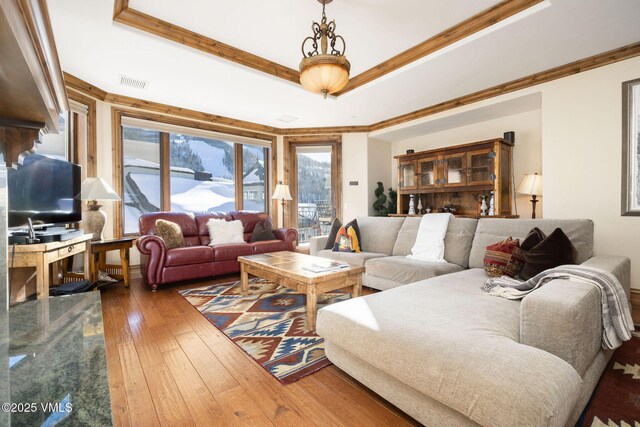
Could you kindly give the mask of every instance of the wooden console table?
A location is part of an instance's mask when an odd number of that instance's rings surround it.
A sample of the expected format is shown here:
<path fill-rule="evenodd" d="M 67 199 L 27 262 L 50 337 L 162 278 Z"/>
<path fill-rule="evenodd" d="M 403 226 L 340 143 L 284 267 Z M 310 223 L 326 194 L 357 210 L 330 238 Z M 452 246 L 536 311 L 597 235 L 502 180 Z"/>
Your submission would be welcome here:
<path fill-rule="evenodd" d="M 84 253 L 84 261 L 85 265 L 89 265 L 90 259 L 87 244 L 92 238 L 93 234 L 86 234 L 69 240 L 28 245 L 15 245 L 15 253 L 13 256 L 14 246 L 8 247 L 9 266 L 13 265 L 14 268 L 26 267 L 36 267 L 36 291 L 37 299 L 44 299 L 49 297 L 50 277 L 50 265 L 57 266 L 57 262 L 63 259 L 80 253 Z M 88 280 L 91 279 L 87 268 L 83 277 Z"/>

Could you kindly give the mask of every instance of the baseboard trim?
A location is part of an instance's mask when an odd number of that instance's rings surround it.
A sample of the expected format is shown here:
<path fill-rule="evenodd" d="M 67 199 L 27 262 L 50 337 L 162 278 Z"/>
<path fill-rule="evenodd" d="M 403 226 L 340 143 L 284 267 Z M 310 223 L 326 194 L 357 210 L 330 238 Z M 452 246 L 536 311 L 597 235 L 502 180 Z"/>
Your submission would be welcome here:
<path fill-rule="evenodd" d="M 632 307 L 632 316 L 633 320 L 636 325 L 640 325 L 640 289 L 631 289 L 630 300 Z"/>

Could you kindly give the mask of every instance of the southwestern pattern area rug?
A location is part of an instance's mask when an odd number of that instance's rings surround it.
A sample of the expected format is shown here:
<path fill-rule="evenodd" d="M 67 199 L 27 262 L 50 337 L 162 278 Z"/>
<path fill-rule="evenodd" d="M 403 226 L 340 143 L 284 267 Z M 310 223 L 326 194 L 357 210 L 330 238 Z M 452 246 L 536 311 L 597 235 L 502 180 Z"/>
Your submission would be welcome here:
<path fill-rule="evenodd" d="M 634 332 L 632 338 L 615 351 L 596 388 L 577 426 L 582 427 L 640 427 L 640 332 Z"/>
<path fill-rule="evenodd" d="M 324 340 L 314 332 L 309 332 L 306 328 L 305 295 L 263 279 L 250 279 L 249 284 L 249 295 L 241 296 L 239 281 L 180 291 L 178 292 L 216 327 L 278 380 L 284 384 L 289 384 L 331 364 L 324 353 Z M 329 304 L 351 298 L 350 294 L 340 291 L 334 291 L 318 296 L 318 309 Z"/>

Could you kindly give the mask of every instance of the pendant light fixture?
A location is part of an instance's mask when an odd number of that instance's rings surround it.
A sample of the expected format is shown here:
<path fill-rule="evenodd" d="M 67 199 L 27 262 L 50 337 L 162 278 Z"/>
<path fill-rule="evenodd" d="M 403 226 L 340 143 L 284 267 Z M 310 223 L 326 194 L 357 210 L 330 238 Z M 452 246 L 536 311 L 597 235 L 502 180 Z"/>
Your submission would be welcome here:
<path fill-rule="evenodd" d="M 349 79 L 350 64 L 345 56 L 346 44 L 343 38 L 335 33 L 336 26 L 335 21 L 327 22 L 325 6 L 333 0 L 318 0 L 322 5 L 322 18 L 320 23 L 313 22 L 312 26 L 313 36 L 307 37 L 302 44 L 303 59 L 300 64 L 300 83 L 306 89 L 315 93 L 321 93 L 326 100 L 327 95 L 340 91 L 346 85 Z"/>

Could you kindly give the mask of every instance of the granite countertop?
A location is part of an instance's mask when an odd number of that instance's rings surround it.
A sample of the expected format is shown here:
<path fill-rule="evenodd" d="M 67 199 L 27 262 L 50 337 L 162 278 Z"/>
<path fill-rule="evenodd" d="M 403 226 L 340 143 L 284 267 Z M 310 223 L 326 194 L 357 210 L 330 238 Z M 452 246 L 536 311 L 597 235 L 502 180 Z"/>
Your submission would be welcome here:
<path fill-rule="evenodd" d="M 0 354 L 3 359 L 0 363 L 0 425 L 23 426 L 81 425 L 100 426 L 112 426 L 112 420 L 100 297 L 99 291 L 26 302 L 12 307 L 5 313 L 0 313 Z"/>

